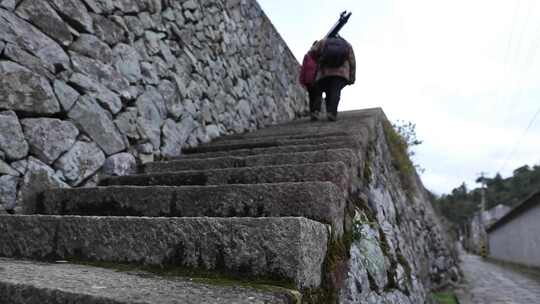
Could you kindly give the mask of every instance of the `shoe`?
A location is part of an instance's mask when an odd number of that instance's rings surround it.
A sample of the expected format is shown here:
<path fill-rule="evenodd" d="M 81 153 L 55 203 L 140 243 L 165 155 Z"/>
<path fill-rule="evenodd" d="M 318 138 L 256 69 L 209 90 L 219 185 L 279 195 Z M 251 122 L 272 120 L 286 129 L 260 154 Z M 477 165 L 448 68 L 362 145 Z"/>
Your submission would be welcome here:
<path fill-rule="evenodd" d="M 333 113 L 327 113 L 327 119 L 330 121 L 335 122 L 337 119 L 337 114 Z"/>
<path fill-rule="evenodd" d="M 319 113 L 317 112 L 312 112 L 310 115 L 310 121 L 312 121 L 313 122 L 318 121 L 319 117 Z"/>

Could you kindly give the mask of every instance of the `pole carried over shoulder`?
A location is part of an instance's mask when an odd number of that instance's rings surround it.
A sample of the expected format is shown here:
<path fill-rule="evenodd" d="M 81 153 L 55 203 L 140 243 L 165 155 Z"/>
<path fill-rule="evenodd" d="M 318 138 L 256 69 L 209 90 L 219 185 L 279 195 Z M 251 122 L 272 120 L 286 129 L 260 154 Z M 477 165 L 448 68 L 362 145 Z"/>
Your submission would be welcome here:
<path fill-rule="evenodd" d="M 348 21 L 352 14 L 352 12 L 349 12 L 345 11 L 343 12 L 342 12 L 338 21 L 331 29 L 325 38 L 329 38 L 336 37 L 341 29 L 343 28 Z"/>

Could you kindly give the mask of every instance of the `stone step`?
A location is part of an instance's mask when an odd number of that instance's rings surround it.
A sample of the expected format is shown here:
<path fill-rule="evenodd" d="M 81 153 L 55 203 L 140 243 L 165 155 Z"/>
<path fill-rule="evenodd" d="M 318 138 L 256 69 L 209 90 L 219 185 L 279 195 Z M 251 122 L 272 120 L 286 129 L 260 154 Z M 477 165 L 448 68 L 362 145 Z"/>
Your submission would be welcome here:
<path fill-rule="evenodd" d="M 216 143 L 212 143 L 198 146 L 198 147 L 184 149 L 182 150 L 184 154 L 189 154 L 213 152 L 227 151 L 247 149 L 266 148 L 281 146 L 304 145 L 309 145 L 326 144 L 338 142 L 349 142 L 354 143 L 358 140 L 351 136 L 339 136 L 337 137 L 309 138 L 299 139 L 269 139 L 267 140 L 263 139 L 243 140 L 230 142 Z"/>
<path fill-rule="evenodd" d="M 295 292 L 280 288 L 274 288 L 266 286 L 256 287 L 240 287 L 233 283 L 226 285 L 212 284 L 212 280 L 181 278 L 183 277 L 164 278 L 152 273 L 140 271 L 130 271 L 120 272 L 113 269 L 107 269 L 82 265 L 62 263 L 44 263 L 0 258 L 0 303 L 19 304 L 66 303 L 89 304 L 130 304 L 134 303 L 145 304 L 208 303 L 223 304 L 234 303 L 243 304 L 266 303 L 289 304 L 295 303 Z"/>
<path fill-rule="evenodd" d="M 320 134 L 342 132 L 349 134 L 355 135 L 360 132 L 366 132 L 361 129 L 372 128 L 382 114 L 384 115 L 380 109 L 369 109 L 367 110 L 342 112 L 338 114 L 338 121 L 335 123 L 330 123 L 324 120 L 324 119 L 318 122 L 312 123 L 305 119 L 299 119 L 283 124 L 270 126 L 251 132 L 239 134 L 243 138 L 256 138 L 270 136 L 286 136 Z M 231 135 L 235 136 L 239 135 Z"/>
<path fill-rule="evenodd" d="M 351 149 L 356 149 L 359 147 L 357 142 L 347 141 L 341 141 L 337 142 L 320 144 L 298 145 L 284 146 L 280 146 L 264 148 L 244 149 L 228 151 L 212 152 L 189 154 L 185 154 L 180 157 L 174 158 L 171 160 L 180 160 L 196 158 L 198 159 L 207 158 L 213 158 L 227 156 L 246 156 L 262 154 L 277 154 L 299 152 L 317 151 L 335 149 L 340 149 L 344 148 Z"/>
<path fill-rule="evenodd" d="M 214 141 L 204 144 L 198 146 L 201 147 L 218 146 L 229 145 L 251 144 L 268 143 L 277 143 L 279 144 L 283 142 L 287 143 L 289 141 L 294 143 L 301 144 L 323 143 L 326 141 L 334 139 L 346 139 L 353 138 L 353 136 L 349 134 L 343 133 L 334 133 L 334 135 L 318 136 L 312 136 L 300 135 L 296 134 L 295 136 L 265 136 L 252 138 L 236 139 L 223 139 L 219 141 Z"/>
<path fill-rule="evenodd" d="M 219 271 L 248 278 L 264 278 L 292 283 L 298 289 L 319 287 L 321 283 L 322 267 L 326 254 L 329 235 L 327 225 L 303 218 L 286 217 L 276 218 L 170 218 L 114 217 L 48 216 L 29 215 L 31 216 L 0 216 L 0 257 L 47 261 L 64 260 L 115 263 L 134 263 L 145 265 Z"/>
<path fill-rule="evenodd" d="M 202 170 L 226 168 L 252 167 L 261 166 L 270 166 L 290 164 L 300 164 L 326 162 L 339 161 L 343 161 L 348 167 L 352 167 L 357 163 L 357 158 L 352 149 L 330 149 L 332 150 L 269 154 L 265 154 L 249 156 L 226 156 L 214 158 L 206 158 L 198 159 L 194 158 L 171 161 L 153 162 L 145 164 L 142 168 L 143 172 L 148 173 L 156 173 L 173 172 L 189 170 Z"/>
<path fill-rule="evenodd" d="M 331 225 L 338 234 L 342 233 L 345 203 L 344 199 L 339 190 L 334 184 L 327 182 L 307 182 L 305 183 L 288 183 L 245 185 L 199 186 L 185 187 L 169 187 L 165 186 L 139 187 L 130 186 L 68 189 L 56 189 L 45 192 L 36 213 L 51 215 L 119 216 L 175 217 L 277 217 L 298 216 L 307 218 Z"/>
<path fill-rule="evenodd" d="M 305 133 L 299 133 L 298 130 L 295 132 L 290 132 L 285 134 L 277 135 L 267 134 L 269 135 L 260 134 L 260 131 L 249 132 L 240 134 L 228 135 L 217 138 L 214 142 L 216 143 L 229 142 L 239 140 L 247 140 L 256 138 L 260 139 L 264 138 L 269 139 L 293 139 L 322 138 L 329 137 L 344 136 L 351 135 L 350 133 L 341 131 L 328 132 L 324 133 L 319 132 Z"/>
<path fill-rule="evenodd" d="M 353 118 L 353 119 L 342 120 L 338 123 L 318 122 L 320 123 L 308 123 L 304 120 L 299 120 L 284 124 L 268 127 L 251 132 L 240 134 L 245 138 L 255 138 L 271 136 L 285 136 L 302 135 L 325 134 L 343 132 L 354 135 L 354 131 L 368 125 L 370 121 L 365 121 Z"/>
<path fill-rule="evenodd" d="M 166 186 L 209 185 L 238 184 L 282 183 L 295 182 L 320 181 L 327 181 L 332 182 L 344 191 L 348 189 L 349 183 L 349 170 L 343 162 L 328 162 L 323 163 L 292 165 L 238 168 L 232 168 L 208 170 L 192 171 L 184 171 L 169 173 L 163 173 L 145 174 L 107 178 L 100 181 L 100 186 L 119 186 L 123 185 L 144 186 L 155 186 L 159 185 Z"/>

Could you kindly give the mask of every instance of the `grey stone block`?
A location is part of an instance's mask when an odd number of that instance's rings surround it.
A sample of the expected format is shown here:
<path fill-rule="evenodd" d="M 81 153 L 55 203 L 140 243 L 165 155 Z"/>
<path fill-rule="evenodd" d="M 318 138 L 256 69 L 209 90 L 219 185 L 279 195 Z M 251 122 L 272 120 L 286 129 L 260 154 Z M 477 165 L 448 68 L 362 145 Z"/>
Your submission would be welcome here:
<path fill-rule="evenodd" d="M 0 204 L 3 208 L 1 209 L 11 210 L 15 208 L 16 198 L 17 186 L 20 179 L 19 177 L 7 175 L 0 175 Z"/>
<path fill-rule="evenodd" d="M 243 168 L 234 168 L 210 170 L 198 171 L 186 171 L 171 173 L 144 174 L 121 177 L 113 177 L 102 180 L 100 185 L 104 186 L 123 185 L 149 186 L 158 185 L 176 186 L 195 185 L 249 184 L 268 183 L 300 182 L 311 181 L 327 181 L 332 182 L 338 186 L 341 190 L 347 190 L 350 183 L 349 178 L 348 169 L 343 162 L 330 162 L 326 163 L 274 166 Z"/>
<path fill-rule="evenodd" d="M 99 103 L 105 108 L 114 114 L 118 113 L 122 108 L 122 102 L 119 96 L 103 85 L 97 81 L 85 75 L 79 73 L 75 73 L 70 78 L 69 82 L 80 89 L 83 93 L 96 98 Z"/>
<path fill-rule="evenodd" d="M 150 94 L 146 94 L 140 96 L 137 100 L 136 105 L 139 115 L 137 119 L 138 125 L 144 134 L 143 138 L 150 140 L 156 151 L 160 148 L 161 144 L 161 127 L 163 124 L 163 118 L 161 114 L 159 109 L 154 102 L 150 97 Z"/>
<path fill-rule="evenodd" d="M 96 34 L 99 39 L 105 42 L 110 45 L 115 45 L 119 43 L 124 41 L 127 35 L 122 27 L 112 20 L 112 18 L 108 18 L 104 16 L 93 14 L 92 17 L 93 17 L 94 29 Z M 110 1 L 111 3 L 114 1 Z"/>
<path fill-rule="evenodd" d="M 16 45 L 39 58 L 47 66 L 57 66 L 69 67 L 69 58 L 60 45 L 29 23 L 18 17 L 13 13 L 6 10 L 0 10 L 0 37 L 5 41 Z M 25 37 L 25 39 L 20 39 L 20 37 Z"/>
<path fill-rule="evenodd" d="M 62 181 L 57 175 L 54 170 L 34 157 L 29 157 L 24 177 L 20 187 L 18 196 L 22 203 L 24 213 L 29 214 L 34 213 L 37 202 L 40 200 L 40 195 L 43 191 L 56 188 L 69 188 L 69 186 Z"/>
<path fill-rule="evenodd" d="M 52 88 L 47 79 L 38 74 L 34 73 L 26 68 L 13 62 L 4 61 L 0 61 L 0 108 L 26 112 L 36 114 L 54 114 L 60 112 L 60 106 L 56 97 L 53 92 Z M 0 30 L 0 37 L 2 37 L 1 28 Z M 0 9 L 0 19 L 2 18 Z M 4 25 L 0 24 L 0 28 Z"/>
<path fill-rule="evenodd" d="M 13 11 L 15 9 L 17 2 L 21 1 L 19 0 L 0 0 L 0 7 L 4 8 L 10 11 Z"/>
<path fill-rule="evenodd" d="M 48 80 L 54 79 L 54 75 L 55 67 L 51 65 L 44 62 L 29 52 L 23 49 L 17 45 L 11 43 L 7 43 L 4 48 L 3 55 L 8 59 L 13 62 L 19 63 L 29 70 L 38 75 L 43 77 Z"/>
<path fill-rule="evenodd" d="M 0 176 L 2 175 L 19 176 L 22 174 L 19 172 L 11 166 L 2 160 L 0 158 Z"/>
<path fill-rule="evenodd" d="M 218 270 L 247 277 L 263 277 L 293 282 L 297 288 L 320 287 L 322 276 L 322 265 L 327 251 L 328 231 L 324 224 L 301 218 L 160 218 L 41 216 L 0 216 L 0 231 L 10 231 L 0 234 L 0 256 L 12 258 L 27 258 L 39 260 L 74 260 L 128 263 L 162 266 L 168 265 L 209 270 Z"/>
<path fill-rule="evenodd" d="M 331 149 L 333 150 L 314 151 L 290 153 L 263 154 L 259 155 L 241 157 L 231 156 L 227 156 L 215 158 L 211 158 L 195 159 L 193 158 L 181 160 L 149 163 L 144 165 L 144 173 L 160 173 L 181 171 L 188 170 L 202 170 L 226 168 L 245 167 L 268 166 L 291 164 L 299 164 L 341 161 L 349 167 L 355 166 L 357 159 L 352 149 Z"/>
<path fill-rule="evenodd" d="M 81 0 L 84 1 L 91 11 L 97 14 L 107 14 L 111 13 L 114 9 L 114 1 L 110 0 Z"/>
<path fill-rule="evenodd" d="M 44 33 L 51 37 L 62 45 L 67 46 L 71 44 L 73 40 L 73 38 L 69 27 L 56 12 L 47 1 L 40 1 L 24 0 L 17 5 L 16 14 L 39 28 Z"/>
<path fill-rule="evenodd" d="M 219 217 L 266 217 L 301 216 L 324 223 L 333 225 L 340 235 L 342 231 L 345 202 L 343 197 L 338 188 L 333 184 L 328 182 L 307 182 L 305 183 L 289 183 L 246 185 L 199 186 L 183 187 L 167 187 L 163 186 L 143 187 L 135 187 L 129 186 L 80 189 L 59 189 L 47 191 L 42 195 L 42 201 L 36 213 L 52 215 L 128 216 L 171 217 L 198 217 L 202 216 Z"/>
<path fill-rule="evenodd" d="M 17 115 L 12 111 L 5 111 L 0 113 L 0 130 L 3 130 L 0 133 L 0 151 L 4 153 L 8 159 L 15 160 L 21 159 L 27 156 L 29 149 L 28 143 L 25 140 L 22 128 L 18 119 Z"/>
<path fill-rule="evenodd" d="M 302 152 L 335 149 L 348 148 L 356 149 L 355 144 L 348 141 L 341 142 L 336 142 L 320 144 L 276 146 L 264 148 L 242 149 L 229 151 L 209 152 L 203 153 L 185 154 L 177 158 L 172 158 L 177 160 L 190 159 L 212 158 L 228 156 L 246 156 L 264 154 L 277 154 L 297 152 Z"/>
<path fill-rule="evenodd" d="M 271 288 L 259 289 L 234 286 L 212 285 L 211 280 L 204 284 L 194 282 L 187 278 L 162 278 L 150 273 L 140 271 L 132 272 L 124 272 L 80 265 L 66 264 L 52 264 L 6 259 L 0 259 L 0 293 L 3 303 L 18 304 L 40 304 L 47 303 L 66 304 L 70 303 L 87 304 L 128 304 L 137 303 L 146 304 L 155 303 L 166 304 L 189 303 L 204 303 L 223 304 L 227 303 L 248 304 L 263 304 L 267 303 L 284 304 L 293 303 L 293 295 L 288 290 L 277 288 Z"/>
<path fill-rule="evenodd" d="M 196 127 L 195 121 L 190 117 L 188 117 L 179 122 L 178 123 L 171 119 L 167 119 L 163 125 L 162 130 L 162 148 L 161 146 L 162 155 L 166 157 L 175 157 L 181 155 L 181 147 L 184 145 L 190 134 Z"/>
<path fill-rule="evenodd" d="M 108 175 L 115 176 L 123 176 L 133 174 L 137 171 L 137 165 L 135 157 L 129 153 L 120 153 L 115 155 L 114 155 L 107 158 L 102 168 L 104 173 Z"/>
<path fill-rule="evenodd" d="M 128 81 L 124 79 L 122 75 L 111 65 L 103 63 L 100 61 L 84 56 L 75 52 L 70 51 L 69 53 L 73 66 L 74 71 L 83 74 L 100 83 L 111 90 L 120 94 L 127 90 L 129 86 Z"/>
<path fill-rule="evenodd" d="M 88 96 L 82 96 L 68 114 L 69 118 L 73 119 L 82 129 L 87 134 L 104 150 L 107 155 L 111 155 L 119 152 L 125 149 L 125 144 L 122 136 L 114 124 L 109 113 L 99 106 L 96 100 Z"/>
<path fill-rule="evenodd" d="M 31 118 L 20 120 L 24 131 L 25 137 L 29 144 L 31 153 L 35 155 L 42 161 L 49 165 L 59 158 L 61 154 L 69 150 L 74 145 L 79 132 L 77 128 L 70 122 L 57 119 L 45 118 Z"/>
<path fill-rule="evenodd" d="M 88 143 L 89 142 L 77 141 L 69 151 L 60 157 L 54 166 L 56 170 L 60 170 L 64 175 L 65 179 L 69 181 L 72 186 L 80 185 L 84 180 L 91 176 L 101 168 L 105 162 L 106 158 L 102 150 L 98 146 L 98 145 L 92 142 Z"/>
<path fill-rule="evenodd" d="M 70 45 L 69 49 L 85 56 L 98 60 L 104 63 L 111 63 L 113 57 L 113 53 L 110 47 L 106 44 L 93 35 L 85 34 L 81 34 L 79 38 L 75 42 Z"/>
<path fill-rule="evenodd" d="M 77 27 L 77 30 L 90 33 L 94 32 L 92 17 L 90 16 L 86 7 L 80 0 L 50 0 L 49 2 L 53 4 L 53 6 L 65 19 L 69 20 L 71 26 Z"/>
<path fill-rule="evenodd" d="M 357 113 L 356 111 L 340 112 L 336 123 L 329 123 L 326 121 L 322 121 L 315 123 L 311 123 L 306 119 L 300 119 L 287 123 L 268 127 L 255 132 L 242 134 L 246 138 L 252 138 L 282 136 L 288 136 L 302 134 L 324 134 L 345 132 L 346 133 L 353 136 L 357 135 L 361 129 L 372 126 L 373 123 L 379 121 L 379 118 L 382 112 L 379 108 L 373 111 L 367 110 L 361 110 L 362 113 Z"/>
<path fill-rule="evenodd" d="M 55 93 L 64 111 L 67 112 L 70 110 L 79 97 L 80 95 L 76 90 L 63 81 L 55 80 L 53 85 Z"/>
<path fill-rule="evenodd" d="M 248 132 L 240 134 L 229 135 L 218 138 L 215 142 L 217 143 L 222 142 L 229 142 L 234 140 L 255 139 L 296 139 L 315 138 L 319 138 L 352 135 L 345 131 L 341 131 L 327 132 L 323 133 L 319 132 L 310 133 L 295 131 L 291 131 L 287 133 L 274 135 L 272 134 L 261 134 L 262 131 L 267 129 L 262 129 L 255 132 Z"/>
<path fill-rule="evenodd" d="M 131 46 L 126 44 L 118 44 L 113 50 L 113 63 L 120 73 L 131 83 L 135 83 L 142 78 L 142 74 L 140 66 L 140 62 L 142 59 L 135 49 Z"/>
<path fill-rule="evenodd" d="M 275 142 L 279 143 L 285 141 L 299 141 L 295 144 L 319 144 L 329 140 L 331 141 L 336 138 L 343 139 L 352 138 L 351 134 L 343 132 L 334 132 L 321 134 L 317 133 L 313 134 L 308 133 L 298 132 L 291 134 L 282 135 L 256 136 L 250 137 L 249 135 L 262 131 L 263 129 L 251 133 L 247 133 L 239 135 L 233 135 L 221 137 L 208 145 L 209 146 L 215 146 L 233 144 L 269 142 Z"/>
<path fill-rule="evenodd" d="M 290 139 L 259 139 L 249 140 L 227 141 L 219 143 L 211 143 L 192 148 L 184 149 L 183 152 L 187 154 L 200 153 L 214 152 L 247 149 L 263 148 L 281 146 L 326 144 L 336 142 L 351 142 L 351 145 L 354 145 L 355 141 L 351 136 L 335 136 L 337 137 L 322 138 Z"/>

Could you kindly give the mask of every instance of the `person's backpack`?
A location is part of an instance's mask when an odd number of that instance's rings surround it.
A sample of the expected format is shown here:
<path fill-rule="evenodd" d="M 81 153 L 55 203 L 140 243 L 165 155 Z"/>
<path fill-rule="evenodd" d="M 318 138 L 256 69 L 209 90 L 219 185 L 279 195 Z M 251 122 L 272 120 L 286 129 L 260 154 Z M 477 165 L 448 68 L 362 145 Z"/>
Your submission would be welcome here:
<path fill-rule="evenodd" d="M 349 45 L 344 39 L 332 37 L 326 39 L 325 44 L 320 55 L 320 63 L 322 67 L 334 68 L 338 68 L 342 66 L 345 62 L 348 57 L 349 49 Z"/>
<path fill-rule="evenodd" d="M 315 81 L 316 76 L 317 72 L 317 63 L 315 59 L 312 55 L 311 53 L 307 53 L 304 57 L 300 72 L 300 77 L 299 81 L 304 87 L 308 87 L 312 85 Z"/>

